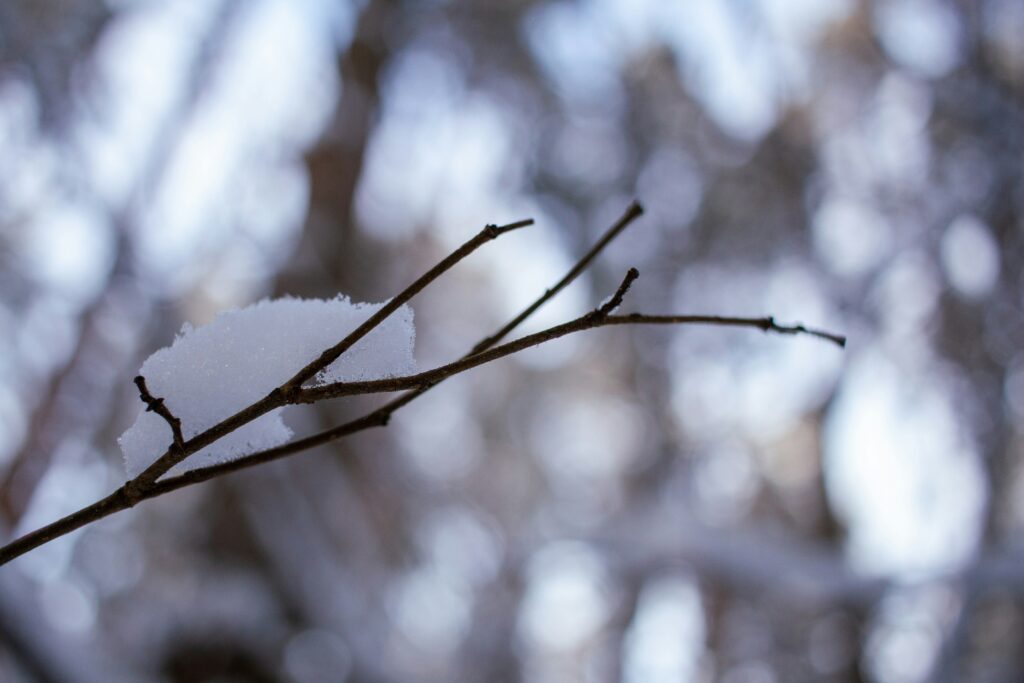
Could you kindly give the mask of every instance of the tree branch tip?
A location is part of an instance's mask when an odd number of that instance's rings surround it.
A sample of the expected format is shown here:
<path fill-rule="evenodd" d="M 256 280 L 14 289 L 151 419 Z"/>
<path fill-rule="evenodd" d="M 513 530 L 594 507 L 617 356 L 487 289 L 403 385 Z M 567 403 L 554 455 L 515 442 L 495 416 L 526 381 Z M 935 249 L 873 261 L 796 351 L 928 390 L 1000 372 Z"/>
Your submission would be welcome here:
<path fill-rule="evenodd" d="M 180 452 L 184 449 L 184 439 L 181 427 L 181 420 L 173 414 L 166 405 L 163 397 L 154 397 L 148 389 L 145 378 L 141 374 L 136 376 L 133 380 L 140 393 L 140 399 L 146 404 L 146 412 L 154 412 L 162 418 L 172 430 L 173 447 Z"/>
<path fill-rule="evenodd" d="M 627 210 L 627 214 L 631 217 L 639 216 L 644 214 L 645 210 L 642 204 L 638 199 L 634 199 L 631 203 Z"/>
<path fill-rule="evenodd" d="M 606 316 L 620 306 L 626 293 L 627 293 L 632 284 L 639 276 L 639 272 L 637 268 L 631 267 L 626 274 L 616 291 L 609 300 L 600 306 L 597 312 L 599 316 Z"/>
<path fill-rule="evenodd" d="M 501 226 L 493 224 L 489 224 L 484 228 L 484 232 L 491 240 L 503 234 L 525 227 L 533 225 L 535 221 L 531 218 L 528 218 Z"/>
<path fill-rule="evenodd" d="M 804 334 L 835 343 L 838 347 L 846 349 L 847 337 L 822 330 L 811 328 L 799 323 L 791 325 L 780 325 L 773 316 L 765 318 L 761 327 L 766 332 L 775 332 L 781 334 L 788 334 L 793 335 L 800 334 Z"/>

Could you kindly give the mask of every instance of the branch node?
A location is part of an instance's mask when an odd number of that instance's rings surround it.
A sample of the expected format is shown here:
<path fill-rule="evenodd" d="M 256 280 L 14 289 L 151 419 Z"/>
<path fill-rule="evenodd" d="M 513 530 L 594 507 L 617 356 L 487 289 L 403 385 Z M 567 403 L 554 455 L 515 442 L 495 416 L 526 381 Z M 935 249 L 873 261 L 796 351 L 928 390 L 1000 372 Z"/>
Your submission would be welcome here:
<path fill-rule="evenodd" d="M 184 441 L 180 419 L 175 416 L 165 404 L 164 397 L 154 397 L 148 390 L 145 379 L 142 375 L 138 375 L 133 380 L 139 390 L 141 399 L 146 405 L 146 412 L 154 412 L 164 419 L 172 429 L 173 445 L 180 451 L 184 451 Z"/>
<path fill-rule="evenodd" d="M 143 492 L 135 482 L 135 480 L 131 480 L 124 485 L 121 490 L 129 508 L 133 507 L 143 500 Z"/>

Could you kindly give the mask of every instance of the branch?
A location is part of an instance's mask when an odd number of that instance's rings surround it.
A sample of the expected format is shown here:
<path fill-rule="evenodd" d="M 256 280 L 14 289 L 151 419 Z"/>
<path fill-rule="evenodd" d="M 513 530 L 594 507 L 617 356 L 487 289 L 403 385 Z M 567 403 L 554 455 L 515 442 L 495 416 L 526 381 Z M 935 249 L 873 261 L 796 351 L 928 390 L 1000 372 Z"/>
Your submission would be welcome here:
<path fill-rule="evenodd" d="M 184 441 L 181 426 L 181 422 L 166 406 L 163 398 L 157 398 L 152 396 L 147 387 L 145 378 L 141 375 L 137 375 L 133 380 L 139 390 L 141 399 L 146 405 L 146 412 L 155 412 L 167 422 L 172 431 L 173 443 L 180 451 L 184 451 Z"/>
<path fill-rule="evenodd" d="M 479 342 L 464 358 L 436 369 L 408 376 L 368 382 L 339 383 L 303 389 L 302 384 L 323 369 L 437 277 L 482 244 L 509 231 L 533 223 L 525 220 L 502 227 L 489 226 L 421 277 L 355 331 L 264 398 L 187 441 L 181 438 L 180 423 L 159 399 L 151 396 L 142 377 L 135 379 L 148 409 L 160 413 L 175 432 L 175 444 L 153 465 L 106 498 L 0 548 L 0 565 L 27 551 L 99 519 L 153 497 L 221 475 L 290 455 L 368 428 L 386 425 L 393 413 L 448 377 L 525 349 L 579 331 L 618 324 L 703 324 L 743 326 L 784 334 L 808 334 L 845 346 L 845 337 L 799 325 L 778 325 L 772 317 L 752 318 L 693 315 L 612 315 L 639 273 L 631 268 L 613 296 L 594 310 L 574 320 L 496 347 L 492 346 L 581 273 L 593 258 L 642 211 L 635 202 L 626 213 L 568 273 L 563 279 L 497 333 Z M 408 392 L 363 417 L 318 434 L 222 464 L 201 468 L 164 480 L 156 481 L 168 468 L 249 421 L 277 407 L 360 393 L 392 391 L 411 388 Z"/>
<path fill-rule="evenodd" d="M 286 382 L 272 391 L 266 396 L 183 443 L 181 447 L 170 448 L 127 485 L 128 496 L 134 500 L 141 500 L 145 490 L 171 468 L 189 456 L 255 419 L 275 409 L 292 403 L 301 389 L 301 384 L 329 365 L 433 281 L 485 243 L 514 230 L 534 224 L 531 218 L 502 226 L 489 225 L 420 277 L 336 345 L 326 350 L 315 360 L 308 364 Z"/>
<path fill-rule="evenodd" d="M 573 320 L 521 338 L 437 368 L 412 375 L 376 380 L 335 383 L 304 389 L 296 395 L 295 403 L 313 403 L 327 399 L 355 395 L 398 391 L 431 386 L 452 376 L 524 350 L 574 333 L 611 325 L 658 324 L 701 324 L 750 327 L 782 334 L 807 334 L 831 341 L 841 347 L 845 346 L 845 338 L 831 333 L 810 329 L 802 325 L 780 326 L 770 317 L 752 318 L 693 315 L 648 315 L 636 313 L 623 316 L 608 315 L 605 310 L 613 310 L 632 280 L 630 276 L 637 271 L 632 269 L 616 294 L 607 304 Z"/>
<path fill-rule="evenodd" d="M 620 218 L 601 237 L 584 256 L 580 258 L 561 280 L 554 285 L 523 311 L 495 333 L 477 343 L 467 355 L 472 355 L 488 348 L 497 343 L 528 318 L 543 305 L 576 279 L 589 265 L 600 252 L 637 218 L 643 214 L 643 209 L 639 202 L 634 200 Z"/>

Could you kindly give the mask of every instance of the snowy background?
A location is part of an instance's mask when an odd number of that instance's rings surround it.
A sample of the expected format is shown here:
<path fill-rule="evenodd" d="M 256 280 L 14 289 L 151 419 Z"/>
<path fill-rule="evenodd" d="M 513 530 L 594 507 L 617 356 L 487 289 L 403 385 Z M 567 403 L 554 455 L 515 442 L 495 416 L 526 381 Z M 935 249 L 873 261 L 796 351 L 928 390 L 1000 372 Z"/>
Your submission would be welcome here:
<path fill-rule="evenodd" d="M 0 520 L 8 535 L 32 529 L 112 491 L 126 476 L 117 440 L 141 408 L 131 380 L 148 354 L 171 343 L 183 324 L 205 325 L 223 310 L 282 295 L 384 301 L 486 224 L 532 217 L 539 223 L 486 246 L 414 301 L 417 365 L 425 369 L 459 356 L 549 287 L 636 196 L 649 211 L 576 283 L 523 327 L 525 333 L 579 314 L 609 295 L 629 265 L 642 271 L 624 310 L 778 316 L 849 334 L 846 352 L 816 340 L 719 329 L 602 329 L 532 350 L 450 381 L 399 412 L 387 429 L 163 497 L 37 550 L 0 571 L 0 680 L 17 682 L 200 681 L 878 681 L 1019 681 L 1024 674 L 1024 181 L 1024 6 L 1017 0 L 423 0 L 169 0 L 12 0 L 0 4 Z M 288 424 L 300 437 L 359 415 L 382 399 L 362 397 L 287 411 Z"/>

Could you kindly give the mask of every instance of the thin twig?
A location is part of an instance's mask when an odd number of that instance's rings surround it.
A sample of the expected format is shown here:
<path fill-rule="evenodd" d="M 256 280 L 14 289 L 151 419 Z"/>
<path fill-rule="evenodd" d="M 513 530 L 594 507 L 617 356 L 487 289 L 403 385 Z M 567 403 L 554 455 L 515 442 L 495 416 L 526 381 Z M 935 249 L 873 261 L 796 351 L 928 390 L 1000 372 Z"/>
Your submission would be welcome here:
<path fill-rule="evenodd" d="M 575 280 L 589 265 L 598 254 L 626 228 L 636 219 L 643 214 L 643 209 L 640 203 L 634 199 L 624 213 L 580 259 L 576 262 L 566 275 L 529 306 L 495 333 L 478 342 L 467 355 L 471 355 L 491 347 L 503 339 L 542 306 Z"/>
<path fill-rule="evenodd" d="M 599 306 L 595 313 L 601 317 L 606 317 L 620 306 L 625 296 L 632 284 L 639 276 L 639 272 L 635 267 L 631 267 L 615 292 L 608 301 Z"/>
<path fill-rule="evenodd" d="M 184 449 L 184 441 L 180 419 L 173 414 L 167 407 L 163 398 L 159 398 L 152 396 L 147 387 L 145 378 L 141 375 L 137 375 L 133 380 L 139 390 L 141 399 L 146 405 L 146 412 L 154 412 L 164 419 L 170 427 L 172 431 L 173 443 L 180 451 Z"/>

